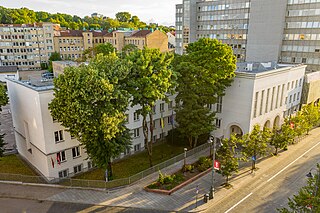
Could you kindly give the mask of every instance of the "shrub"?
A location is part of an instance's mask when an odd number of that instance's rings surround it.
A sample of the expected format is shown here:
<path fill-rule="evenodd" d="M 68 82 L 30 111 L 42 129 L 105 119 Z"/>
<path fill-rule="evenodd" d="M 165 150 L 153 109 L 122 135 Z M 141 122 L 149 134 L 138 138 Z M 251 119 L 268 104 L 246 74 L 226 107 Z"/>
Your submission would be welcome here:
<path fill-rule="evenodd" d="M 173 182 L 175 178 L 175 175 L 166 175 L 164 178 L 164 182 L 163 180 L 164 184 L 169 184 Z"/>
<path fill-rule="evenodd" d="M 157 181 L 158 182 L 162 184 L 164 183 L 164 179 L 165 177 L 159 169 L 159 177 Z"/>
<path fill-rule="evenodd" d="M 190 164 L 186 164 L 188 165 L 184 165 L 182 169 L 183 172 L 191 172 L 194 168 L 194 166 Z"/>
<path fill-rule="evenodd" d="M 212 163 L 212 160 L 206 157 L 200 157 L 198 161 L 197 167 L 200 172 L 204 171 L 211 167 Z"/>

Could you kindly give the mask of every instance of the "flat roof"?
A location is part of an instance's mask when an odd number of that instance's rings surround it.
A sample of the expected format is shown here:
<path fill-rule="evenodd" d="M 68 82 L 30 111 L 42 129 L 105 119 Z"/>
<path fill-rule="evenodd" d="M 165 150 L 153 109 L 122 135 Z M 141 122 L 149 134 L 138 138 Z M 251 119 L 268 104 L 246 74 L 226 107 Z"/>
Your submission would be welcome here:
<path fill-rule="evenodd" d="M 245 73 L 251 73 L 256 74 L 270 71 L 283 68 L 287 68 L 296 66 L 298 65 L 288 64 L 279 64 L 276 62 L 239 62 L 241 63 L 237 63 L 237 67 L 236 72 Z"/>
<path fill-rule="evenodd" d="M 36 91 L 43 91 L 52 90 L 54 87 L 53 83 L 53 79 L 42 78 L 40 77 L 38 78 L 31 78 L 28 80 L 22 80 L 8 79 L 9 81 L 14 82 Z"/>

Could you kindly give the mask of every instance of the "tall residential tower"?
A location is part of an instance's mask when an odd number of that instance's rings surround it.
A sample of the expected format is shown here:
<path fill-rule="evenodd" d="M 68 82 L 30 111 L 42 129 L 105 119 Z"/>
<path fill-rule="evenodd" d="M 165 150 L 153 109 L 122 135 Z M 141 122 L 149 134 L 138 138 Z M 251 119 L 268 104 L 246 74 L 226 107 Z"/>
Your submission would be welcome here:
<path fill-rule="evenodd" d="M 183 0 L 182 4 L 176 5 L 176 53 L 181 54 L 183 53 L 187 44 L 195 41 L 202 37 L 215 38 L 231 46 L 239 62 L 248 61 L 260 62 L 271 61 L 276 61 L 297 64 L 303 63 L 308 65 L 307 70 L 313 71 L 320 70 L 320 0 L 270 0 L 266 1 L 262 0 Z"/>

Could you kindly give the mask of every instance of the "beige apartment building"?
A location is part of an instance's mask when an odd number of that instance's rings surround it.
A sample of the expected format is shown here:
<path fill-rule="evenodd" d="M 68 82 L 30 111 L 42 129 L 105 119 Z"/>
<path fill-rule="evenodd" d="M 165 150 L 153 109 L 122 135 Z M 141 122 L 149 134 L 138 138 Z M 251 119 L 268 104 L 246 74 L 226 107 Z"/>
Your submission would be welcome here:
<path fill-rule="evenodd" d="M 59 25 L 51 23 L 37 23 L 33 24 L 0 24 L 0 66 L 6 67 L 11 66 L 17 66 L 19 70 L 41 70 L 41 64 L 47 64 L 48 60 L 50 56 L 54 51 L 54 45 L 53 41 L 54 35 L 54 30 L 59 30 Z"/>
<path fill-rule="evenodd" d="M 78 58 L 82 57 L 83 51 L 87 49 L 92 48 L 100 44 L 105 43 L 110 43 L 118 50 L 116 51 L 121 51 L 124 46 L 128 44 L 133 44 L 141 49 L 145 46 L 151 48 L 159 48 L 163 52 L 168 51 L 168 38 L 166 34 L 158 30 L 153 31 L 147 30 L 129 31 L 121 30 L 117 30 L 112 32 L 102 31 L 91 31 L 69 30 L 63 31 L 56 31 L 54 38 L 54 47 L 55 51 L 60 53 L 61 57 L 65 60 L 75 60 Z"/>

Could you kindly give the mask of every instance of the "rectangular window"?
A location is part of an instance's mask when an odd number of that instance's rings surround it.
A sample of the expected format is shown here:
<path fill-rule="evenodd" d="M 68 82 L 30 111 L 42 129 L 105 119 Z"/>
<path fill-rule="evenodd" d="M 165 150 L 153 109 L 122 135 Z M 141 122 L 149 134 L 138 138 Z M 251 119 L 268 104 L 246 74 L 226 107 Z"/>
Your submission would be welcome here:
<path fill-rule="evenodd" d="M 255 118 L 257 115 L 257 110 L 258 98 L 259 92 L 256 92 L 254 102 L 254 108 L 253 117 Z"/>
<path fill-rule="evenodd" d="M 73 167 L 74 171 L 74 174 L 76 174 L 82 171 L 82 164 L 78 165 Z"/>
<path fill-rule="evenodd" d="M 295 84 L 295 88 L 299 87 L 298 86 L 298 80 L 296 80 Z"/>
<path fill-rule="evenodd" d="M 136 152 L 141 150 L 141 144 L 140 143 L 135 145 L 134 146 L 134 151 Z"/>
<path fill-rule="evenodd" d="M 129 123 L 129 114 L 125 114 L 126 118 L 125 119 L 125 123 Z"/>
<path fill-rule="evenodd" d="M 164 103 L 161 103 L 160 106 L 160 112 L 163 112 L 164 110 L 164 105 L 165 107 Z"/>
<path fill-rule="evenodd" d="M 282 87 L 281 93 L 280 104 L 280 108 L 283 104 L 283 102 L 284 92 L 285 84 L 283 84 Z"/>
<path fill-rule="evenodd" d="M 154 115 L 156 112 L 156 105 L 152 107 L 152 111 Z"/>
<path fill-rule="evenodd" d="M 216 108 L 217 113 L 221 113 L 222 111 L 222 96 L 219 96 L 217 99 L 217 110 Z"/>
<path fill-rule="evenodd" d="M 264 89 L 261 94 L 261 100 L 260 107 L 260 111 L 259 115 L 262 115 L 263 113 L 263 107 L 264 95 L 264 91 L 265 93 Z"/>
<path fill-rule="evenodd" d="M 291 84 L 291 89 L 293 89 L 294 85 L 294 81 L 292 81 Z"/>
<path fill-rule="evenodd" d="M 58 130 L 60 131 L 55 131 L 54 133 L 55 141 L 56 143 L 61 142 L 64 140 L 63 135 L 63 130 Z"/>
<path fill-rule="evenodd" d="M 270 89 L 268 89 L 267 92 L 266 102 L 265 109 L 265 113 L 269 112 L 268 111 L 268 107 L 269 99 Z"/>
<path fill-rule="evenodd" d="M 216 128 L 220 128 L 221 126 L 221 119 L 216 118 L 215 120 L 215 124 Z"/>
<path fill-rule="evenodd" d="M 88 169 L 90 169 L 94 167 L 94 165 L 92 161 L 88 161 L 87 163 L 88 167 Z"/>
<path fill-rule="evenodd" d="M 139 121 L 140 117 L 140 115 L 138 111 L 135 111 L 134 114 L 134 121 Z"/>
<path fill-rule="evenodd" d="M 68 169 L 60 171 L 59 172 L 59 178 L 64 178 L 68 177 L 69 173 L 68 175 Z"/>
<path fill-rule="evenodd" d="M 153 142 L 156 142 L 157 140 L 157 135 L 154 135 L 153 138 Z"/>
<path fill-rule="evenodd" d="M 58 163 L 59 164 L 63 162 L 66 162 L 66 156 L 65 151 L 63 151 L 56 153 L 57 164 Z"/>
<path fill-rule="evenodd" d="M 80 147 L 79 146 L 77 147 L 72 148 L 72 154 L 73 158 L 79 157 L 81 155 L 80 152 Z"/>
<path fill-rule="evenodd" d="M 280 85 L 278 85 L 277 89 L 276 102 L 275 109 L 279 108 L 278 107 L 279 97 L 280 88 Z"/>
<path fill-rule="evenodd" d="M 296 94 L 294 94 L 293 98 L 293 102 L 295 102 L 296 98 Z"/>
<path fill-rule="evenodd" d="M 169 110 L 173 108 L 173 101 L 170 101 L 168 104 L 168 108 Z"/>
<path fill-rule="evenodd" d="M 298 92 L 297 96 L 297 100 L 301 99 L 300 98 L 300 92 Z"/>
<path fill-rule="evenodd" d="M 300 79 L 299 82 L 299 87 L 303 86 L 302 85 L 302 79 Z"/>
<path fill-rule="evenodd" d="M 140 137 L 139 128 L 135 129 L 133 131 L 133 137 L 135 138 Z"/>
<path fill-rule="evenodd" d="M 274 110 L 273 109 L 274 99 L 275 87 L 273 87 L 272 92 L 271 98 L 271 102 L 270 111 Z"/>
<path fill-rule="evenodd" d="M 292 99 L 292 95 L 290 95 L 289 100 L 289 105 L 291 103 Z"/>

